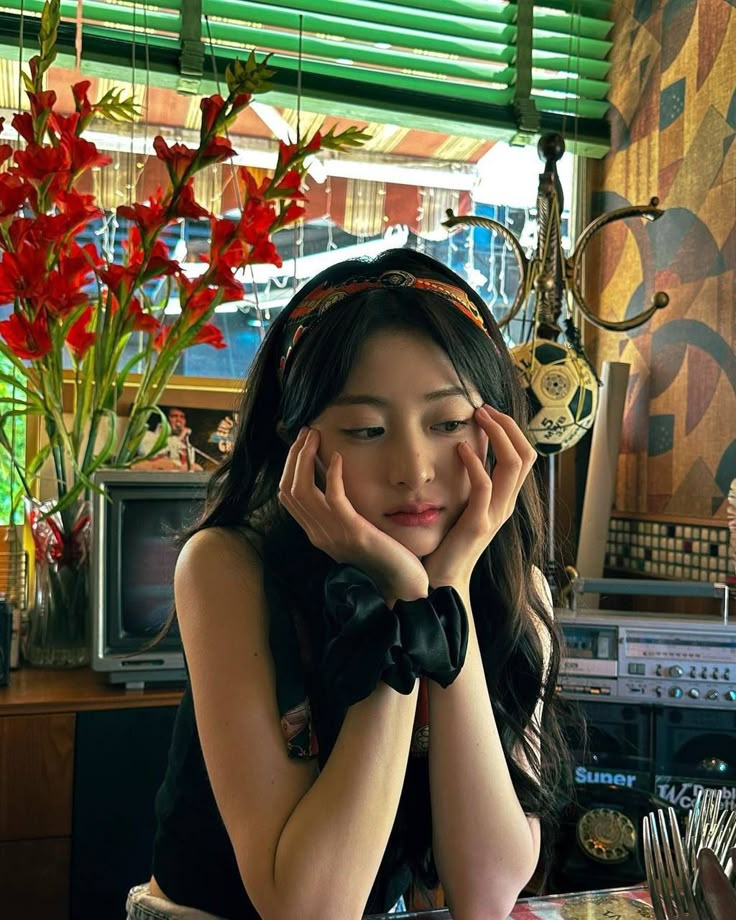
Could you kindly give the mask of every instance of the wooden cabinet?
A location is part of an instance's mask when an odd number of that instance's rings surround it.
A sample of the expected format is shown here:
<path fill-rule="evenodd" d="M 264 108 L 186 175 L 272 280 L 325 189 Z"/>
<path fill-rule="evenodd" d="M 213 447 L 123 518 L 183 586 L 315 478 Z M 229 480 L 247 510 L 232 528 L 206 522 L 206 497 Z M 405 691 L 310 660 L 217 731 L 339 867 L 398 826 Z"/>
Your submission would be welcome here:
<path fill-rule="evenodd" d="M 0 719 L 0 842 L 70 836 L 72 819 L 72 790 L 75 718 L 71 713 L 50 715 L 10 716 Z"/>
<path fill-rule="evenodd" d="M 101 676 L 91 671 L 55 672 L 24 670 L 12 673 L 10 686 L 0 691 L 0 914 L 4 920 L 111 920 L 124 917 L 124 896 L 129 887 L 148 878 L 153 834 L 153 800 L 162 776 L 180 690 L 128 691 L 107 685 Z"/>

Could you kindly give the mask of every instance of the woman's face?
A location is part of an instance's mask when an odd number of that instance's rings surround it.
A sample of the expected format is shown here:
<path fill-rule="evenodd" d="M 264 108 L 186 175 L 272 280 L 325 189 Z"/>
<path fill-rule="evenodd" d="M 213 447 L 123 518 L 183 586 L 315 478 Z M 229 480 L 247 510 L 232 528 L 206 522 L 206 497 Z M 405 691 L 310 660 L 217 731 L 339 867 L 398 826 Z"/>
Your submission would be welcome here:
<path fill-rule="evenodd" d="M 467 504 L 470 491 L 469 479 L 456 447 L 464 439 L 484 461 L 487 453 L 487 437 L 473 420 L 474 408 L 482 404 L 481 396 L 469 387 L 469 400 L 446 353 L 423 334 L 395 330 L 377 333 L 368 338 L 362 347 L 341 394 L 311 423 L 320 433 L 319 458 L 327 466 L 334 451 L 341 453 L 346 494 L 356 511 L 381 530 L 389 534 L 421 558 L 435 550 Z"/>

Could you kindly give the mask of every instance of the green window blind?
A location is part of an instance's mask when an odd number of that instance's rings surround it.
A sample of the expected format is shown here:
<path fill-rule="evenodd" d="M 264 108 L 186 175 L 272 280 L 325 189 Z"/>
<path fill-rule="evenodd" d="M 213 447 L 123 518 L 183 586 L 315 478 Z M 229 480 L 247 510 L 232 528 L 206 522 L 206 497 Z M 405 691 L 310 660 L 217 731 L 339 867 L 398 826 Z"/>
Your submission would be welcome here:
<path fill-rule="evenodd" d="M 479 137 L 530 140 L 545 130 L 562 130 L 577 152 L 601 156 L 609 146 L 606 121 L 612 0 L 548 0 L 543 4 L 517 0 L 215 0 L 62 0 L 61 48 L 68 62 L 74 62 L 80 29 L 82 71 L 130 80 L 134 57 L 137 81 L 147 64 L 150 82 L 193 93 L 213 92 L 229 60 L 252 49 L 271 53 L 276 75 L 273 92 L 263 101 L 293 107 L 299 88 L 305 110 Z M 42 0 L 0 0 L 0 54 L 17 55 L 20 9 L 24 10 L 24 44 L 32 53 Z"/>

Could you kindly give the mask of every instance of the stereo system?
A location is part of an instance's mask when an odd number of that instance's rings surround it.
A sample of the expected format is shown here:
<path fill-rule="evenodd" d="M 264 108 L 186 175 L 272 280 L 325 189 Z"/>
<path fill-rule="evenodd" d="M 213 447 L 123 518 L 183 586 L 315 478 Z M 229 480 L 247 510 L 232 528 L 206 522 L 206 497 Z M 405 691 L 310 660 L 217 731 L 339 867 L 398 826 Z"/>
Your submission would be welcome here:
<path fill-rule="evenodd" d="M 685 588 L 693 596 L 724 596 L 721 621 L 691 616 L 627 613 L 590 609 L 556 610 L 566 643 L 557 688 L 584 715 L 585 733 L 568 728 L 568 740 L 574 753 L 575 798 L 564 812 L 545 889 L 550 893 L 641 884 L 645 875 L 640 829 L 646 812 L 671 804 L 681 816 L 692 806 L 699 790 L 707 786 L 721 789 L 723 807 L 736 810 L 736 628 L 728 623 L 728 599 L 718 586 L 699 584 Z M 683 583 L 655 583 L 652 591 L 642 582 L 613 580 L 578 579 L 573 588 L 597 593 L 680 594 Z"/>
<path fill-rule="evenodd" d="M 628 702 L 664 703 L 668 705 L 736 711 L 736 627 L 728 622 L 728 590 L 726 586 L 700 583 L 666 583 L 613 579 L 577 579 L 573 584 L 574 593 L 629 593 L 723 597 L 723 610 L 721 620 L 684 614 L 641 614 L 582 608 L 556 611 L 565 641 L 558 688 L 566 696 L 579 699 L 597 698 Z"/>

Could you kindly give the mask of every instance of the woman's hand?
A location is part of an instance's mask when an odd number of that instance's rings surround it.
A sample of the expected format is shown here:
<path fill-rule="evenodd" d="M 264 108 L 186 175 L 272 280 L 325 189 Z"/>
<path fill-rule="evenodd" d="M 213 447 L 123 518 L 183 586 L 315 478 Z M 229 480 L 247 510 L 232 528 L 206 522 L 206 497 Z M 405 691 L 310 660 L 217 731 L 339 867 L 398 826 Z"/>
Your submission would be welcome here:
<path fill-rule="evenodd" d="M 536 459 L 537 455 L 513 419 L 485 404 L 475 411 L 474 419 L 487 436 L 496 461 L 491 476 L 487 471 L 484 462 L 465 441 L 458 445 L 458 452 L 470 479 L 471 491 L 467 506 L 437 548 L 423 560 L 431 586 L 452 585 L 462 594 L 468 590 L 471 575 L 478 558 L 513 512 L 519 492 Z"/>
<path fill-rule="evenodd" d="M 318 430 L 304 428 L 290 448 L 279 486 L 279 501 L 304 530 L 311 543 L 339 563 L 353 565 L 365 572 L 378 586 L 387 602 L 392 603 L 397 599 L 410 600 L 426 596 L 428 592 L 428 577 L 422 562 L 407 548 L 377 528 L 356 512 L 345 493 L 342 472 L 342 456 L 334 453 L 326 470 L 324 489 L 318 487 L 316 480 L 318 458 L 319 434 Z"/>

